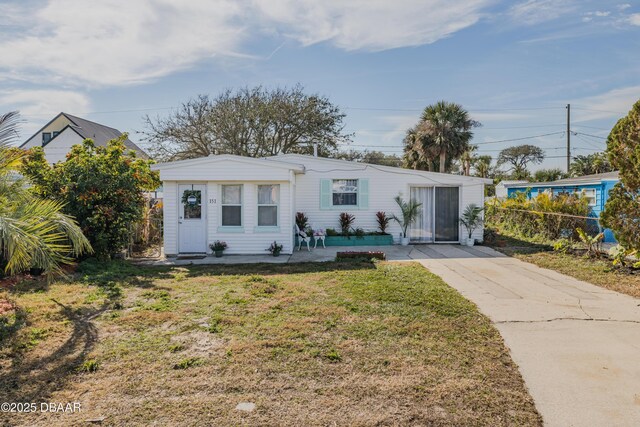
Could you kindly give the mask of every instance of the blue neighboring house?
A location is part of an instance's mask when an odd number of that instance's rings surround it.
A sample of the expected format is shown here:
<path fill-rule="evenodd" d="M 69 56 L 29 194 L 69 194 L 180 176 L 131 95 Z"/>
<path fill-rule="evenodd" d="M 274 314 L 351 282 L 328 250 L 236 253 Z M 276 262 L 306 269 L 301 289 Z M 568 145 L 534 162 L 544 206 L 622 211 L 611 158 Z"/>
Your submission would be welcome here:
<path fill-rule="evenodd" d="M 568 178 L 550 182 L 526 183 L 505 183 L 504 186 L 506 188 L 508 197 L 512 197 L 517 193 L 522 192 L 526 192 L 529 198 L 536 197 L 538 194 L 546 191 L 554 194 L 563 193 L 583 193 L 588 200 L 594 217 L 599 217 L 608 198 L 609 192 L 619 180 L 618 171 L 606 173 L 587 175 L 576 178 Z M 611 243 L 617 242 L 612 231 L 608 229 L 604 229 L 604 242 Z"/>

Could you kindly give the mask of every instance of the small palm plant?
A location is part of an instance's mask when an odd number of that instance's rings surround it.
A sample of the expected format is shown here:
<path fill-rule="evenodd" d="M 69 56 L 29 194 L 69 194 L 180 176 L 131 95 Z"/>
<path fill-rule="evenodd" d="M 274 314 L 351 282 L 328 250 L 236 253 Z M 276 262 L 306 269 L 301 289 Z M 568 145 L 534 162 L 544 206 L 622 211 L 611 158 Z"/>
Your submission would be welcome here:
<path fill-rule="evenodd" d="M 461 217 L 460 216 L 460 221 L 466 229 L 467 231 L 468 242 L 471 242 L 472 237 L 473 233 L 476 229 L 482 225 L 483 221 L 482 214 L 483 208 L 478 206 L 475 204 L 469 204 L 465 209 Z"/>
<path fill-rule="evenodd" d="M 90 244 L 73 218 L 62 213 L 63 205 L 57 201 L 41 199 L 35 196 L 27 189 L 25 183 L 14 171 L 21 165 L 23 151 L 8 146 L 17 137 L 18 112 L 11 112 L 0 116 L 0 262 L 6 274 L 13 275 L 32 268 L 39 269 L 49 275 L 62 272 L 62 265 L 72 263 L 79 255 L 92 252 Z"/>
<path fill-rule="evenodd" d="M 400 208 L 402 217 L 400 218 L 394 214 L 390 217 L 399 224 L 402 230 L 403 244 L 404 245 L 408 244 L 407 235 L 408 229 L 417 219 L 421 211 L 420 208 L 423 205 L 415 200 L 404 201 L 400 195 L 397 195 L 394 199 Z"/>
<path fill-rule="evenodd" d="M 585 246 L 586 251 L 585 255 L 589 257 L 596 256 L 596 257 L 600 254 L 601 250 L 601 242 L 604 237 L 604 233 L 601 232 L 596 235 L 592 236 L 588 234 L 581 228 L 577 228 L 576 231 L 580 240 Z"/>

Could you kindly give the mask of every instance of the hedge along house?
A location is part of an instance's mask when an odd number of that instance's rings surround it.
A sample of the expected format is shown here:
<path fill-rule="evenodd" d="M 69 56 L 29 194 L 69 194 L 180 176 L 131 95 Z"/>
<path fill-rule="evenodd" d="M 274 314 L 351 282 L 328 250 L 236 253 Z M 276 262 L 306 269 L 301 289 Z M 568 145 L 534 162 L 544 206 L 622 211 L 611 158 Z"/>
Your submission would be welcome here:
<path fill-rule="evenodd" d="M 608 198 L 610 191 L 619 180 L 618 171 L 605 173 L 588 175 L 575 178 L 568 178 L 550 182 L 530 183 L 511 183 L 505 182 L 504 186 L 509 197 L 513 197 L 517 193 L 525 192 L 528 198 L 535 198 L 539 193 L 547 192 L 552 194 L 569 193 L 576 193 L 584 195 L 588 199 L 591 210 L 591 215 L 595 218 L 599 218 Z M 604 235 L 604 242 L 611 243 L 617 242 L 611 229 L 603 229 Z"/>
<path fill-rule="evenodd" d="M 292 253 L 295 242 L 295 212 L 304 212 L 313 228 L 339 228 L 339 214 L 346 211 L 356 217 L 354 226 L 369 231 L 377 230 L 376 212 L 380 211 L 401 216 L 393 197 L 401 193 L 404 199 L 413 198 L 423 203 L 421 215 L 409 232 L 413 243 L 458 243 L 464 234 L 459 223 L 459 217 L 467 204 L 483 205 L 484 188 L 491 180 L 479 178 L 404 169 L 302 155 L 287 154 L 265 158 L 251 158 L 232 155 L 222 155 L 157 164 L 151 168 L 159 171 L 164 190 L 164 249 L 167 256 L 210 252 L 209 245 L 217 240 L 225 241 L 229 247 L 226 254 L 263 254 L 272 241 L 284 244 L 283 253 Z M 401 230 L 397 223 L 392 223 L 388 230 L 397 240 Z M 484 232 L 481 228 L 475 231 L 474 238 L 481 240 Z"/>

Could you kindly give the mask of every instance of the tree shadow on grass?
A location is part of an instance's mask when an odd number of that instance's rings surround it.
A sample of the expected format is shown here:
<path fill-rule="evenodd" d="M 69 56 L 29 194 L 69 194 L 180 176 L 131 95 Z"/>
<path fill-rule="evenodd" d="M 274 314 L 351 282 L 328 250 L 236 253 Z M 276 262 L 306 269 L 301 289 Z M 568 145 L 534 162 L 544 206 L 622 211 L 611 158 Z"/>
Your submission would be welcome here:
<path fill-rule="evenodd" d="M 0 389 L 5 397 L 5 401 L 22 402 L 43 402 L 48 401 L 53 392 L 62 388 L 72 376 L 76 374 L 97 341 L 97 330 L 93 320 L 109 308 L 110 304 L 106 303 L 80 315 L 77 311 L 54 300 L 60 307 L 60 312 L 73 327 L 71 334 L 64 342 L 46 356 L 27 361 L 19 348 L 14 348 L 11 368 L 0 371 Z"/>
<path fill-rule="evenodd" d="M 500 252 L 504 253 L 506 255 L 511 256 L 515 254 L 531 254 L 543 252 L 548 252 L 553 250 L 553 247 L 548 244 L 536 243 L 519 238 L 501 234 L 495 233 L 494 234 L 491 239 L 486 239 L 485 244 Z"/>

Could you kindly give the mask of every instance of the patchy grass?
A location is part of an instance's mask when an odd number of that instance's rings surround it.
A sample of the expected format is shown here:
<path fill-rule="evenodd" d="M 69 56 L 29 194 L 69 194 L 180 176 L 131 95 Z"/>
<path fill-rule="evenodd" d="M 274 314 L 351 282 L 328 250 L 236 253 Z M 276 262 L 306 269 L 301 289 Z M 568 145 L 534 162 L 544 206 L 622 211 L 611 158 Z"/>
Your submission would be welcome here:
<path fill-rule="evenodd" d="M 104 418 L 105 425 L 478 425 L 541 425 L 541 420 L 495 327 L 471 304 L 441 280 L 417 264 L 332 263 L 283 265 L 210 266 L 142 268 L 123 263 L 83 263 L 75 281 L 49 284 L 38 280 L 27 280 L 0 292 L 0 300 L 10 301 L 0 318 L 0 391 L 7 402 L 82 402 L 81 414 L 0 414 L 3 425 L 86 425 L 86 420 Z M 234 410 L 239 402 L 254 402 L 257 410 L 249 413 Z"/>
<path fill-rule="evenodd" d="M 640 275 L 622 272 L 614 268 L 610 261 L 554 252 L 524 253 L 515 252 L 511 255 L 517 258 L 534 264 L 544 268 L 551 269 L 587 282 L 615 291 L 627 294 L 640 299 Z"/>

